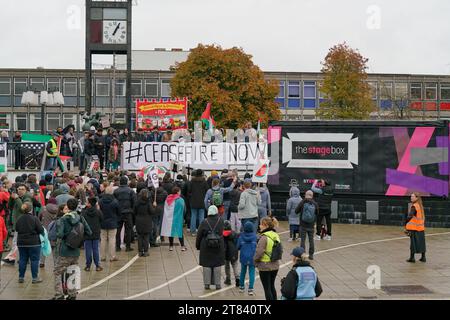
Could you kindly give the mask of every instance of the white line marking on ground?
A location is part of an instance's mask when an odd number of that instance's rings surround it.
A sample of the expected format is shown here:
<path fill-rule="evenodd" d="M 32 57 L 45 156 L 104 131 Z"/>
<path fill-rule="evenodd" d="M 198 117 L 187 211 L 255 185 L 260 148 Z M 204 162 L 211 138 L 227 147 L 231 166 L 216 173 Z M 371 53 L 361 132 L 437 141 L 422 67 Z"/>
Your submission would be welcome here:
<path fill-rule="evenodd" d="M 319 255 L 317 254 L 325 253 L 338 250 L 356 246 L 375 243 L 391 241 L 404 239 L 408 239 L 409 237 L 404 236 L 402 237 L 398 237 L 394 238 L 377 240 L 358 243 L 347 245 L 329 249 L 324 250 L 316 252 L 314 255 Z M 230 289 L 234 288 L 234 286 L 229 286 L 222 289 L 200 296 L 198 297 L 201 298 L 206 298 L 219 293 L 224 292 Z M 440 233 L 436 233 L 434 234 L 424 235 L 427 237 L 441 235 L 450 234 L 450 232 L 444 232 Z M 280 265 L 280 269 L 292 264 L 292 261 Z M 255 280 L 259 279 L 259 275 L 255 277 Z M 246 280 L 245 283 L 248 284 L 249 280 Z"/>
<path fill-rule="evenodd" d="M 158 290 L 172 283 L 177 281 L 191 273 L 194 272 L 200 268 L 202 267 L 200 266 L 198 266 L 194 268 L 177 277 L 170 280 L 158 286 L 141 293 L 129 297 L 123 298 L 127 300 L 136 298 L 141 296 Z M 289 233 L 289 229 L 288 231 L 281 232 L 278 234 L 282 235 L 281 234 Z"/>
<path fill-rule="evenodd" d="M 139 255 L 136 255 L 127 263 L 121 268 L 108 276 L 97 282 L 85 288 L 81 289 L 78 293 L 82 293 L 87 291 L 102 284 L 107 281 L 114 277 L 125 270 L 129 267 L 138 259 L 139 259 Z"/>
<path fill-rule="evenodd" d="M 175 278 L 156 287 L 148 290 L 144 292 L 131 296 L 124 298 L 126 300 L 134 299 L 143 295 L 148 294 L 155 291 L 160 289 L 172 283 L 177 281 L 182 278 L 190 274 L 191 273 L 196 271 L 202 267 L 200 266 L 198 266 L 180 275 Z"/>

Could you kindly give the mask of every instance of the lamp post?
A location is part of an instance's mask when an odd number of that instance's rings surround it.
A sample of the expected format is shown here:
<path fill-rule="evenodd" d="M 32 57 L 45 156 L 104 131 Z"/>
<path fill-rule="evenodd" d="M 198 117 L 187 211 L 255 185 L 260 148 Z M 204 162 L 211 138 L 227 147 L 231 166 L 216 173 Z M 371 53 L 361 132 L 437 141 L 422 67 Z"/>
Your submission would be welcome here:
<path fill-rule="evenodd" d="M 41 106 L 41 134 L 45 135 L 45 106 L 60 106 L 64 105 L 64 97 L 60 91 L 49 92 L 45 91 L 33 91 L 29 90 L 24 92 L 22 97 L 21 104 L 29 106 Z"/>

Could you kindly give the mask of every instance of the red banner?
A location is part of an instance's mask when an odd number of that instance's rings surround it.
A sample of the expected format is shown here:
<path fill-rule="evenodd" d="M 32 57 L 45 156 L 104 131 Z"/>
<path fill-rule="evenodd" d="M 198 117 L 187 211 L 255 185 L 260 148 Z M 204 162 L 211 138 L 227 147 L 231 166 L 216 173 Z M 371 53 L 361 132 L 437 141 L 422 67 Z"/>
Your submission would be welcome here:
<path fill-rule="evenodd" d="M 181 129 L 188 129 L 187 118 L 187 105 L 188 101 L 187 98 L 179 99 L 175 100 L 158 100 L 154 99 L 150 100 L 146 99 L 140 100 L 136 100 L 136 128 L 141 128 L 145 131 L 152 131 L 154 130 L 163 131 Z"/>

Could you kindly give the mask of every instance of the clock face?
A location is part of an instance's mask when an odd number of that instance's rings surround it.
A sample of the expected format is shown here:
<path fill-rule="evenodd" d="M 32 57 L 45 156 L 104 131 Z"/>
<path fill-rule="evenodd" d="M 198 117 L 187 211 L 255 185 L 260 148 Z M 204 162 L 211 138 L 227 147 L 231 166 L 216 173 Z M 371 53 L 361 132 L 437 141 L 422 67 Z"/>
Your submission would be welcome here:
<path fill-rule="evenodd" d="M 103 44 L 127 44 L 127 32 L 126 28 L 127 22 L 122 20 L 103 20 Z"/>

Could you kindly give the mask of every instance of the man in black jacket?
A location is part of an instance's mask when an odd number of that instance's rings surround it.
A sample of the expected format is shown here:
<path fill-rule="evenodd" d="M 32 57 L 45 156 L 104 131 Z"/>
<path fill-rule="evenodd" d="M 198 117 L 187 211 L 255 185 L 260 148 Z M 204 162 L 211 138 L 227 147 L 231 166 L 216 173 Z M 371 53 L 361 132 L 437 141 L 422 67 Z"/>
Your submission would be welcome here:
<path fill-rule="evenodd" d="M 88 166 L 91 162 L 92 160 L 92 156 L 96 154 L 96 150 L 95 148 L 93 134 L 90 132 L 89 132 L 85 134 L 84 147 L 85 163 L 84 168 L 87 170 L 89 170 Z"/>
<path fill-rule="evenodd" d="M 104 167 L 105 149 L 105 139 L 103 135 L 103 130 L 102 128 L 98 128 L 94 138 L 94 142 L 96 149 L 96 155 L 98 156 L 100 164 L 100 168 L 102 171 Z"/>
<path fill-rule="evenodd" d="M 327 219 L 326 220 L 327 230 L 327 236 L 323 239 L 327 240 L 331 240 L 331 227 L 332 229 L 331 220 L 331 205 L 334 191 L 331 185 L 330 181 L 322 179 L 320 180 L 315 180 L 311 188 L 314 193 L 318 194 L 319 215 L 317 216 L 316 235 L 316 240 L 321 240 L 320 234 L 321 232 L 321 227 L 323 218 Z"/>
<path fill-rule="evenodd" d="M 114 195 L 117 200 L 119 204 L 120 218 L 117 231 L 116 238 L 116 251 L 120 251 L 121 239 L 121 231 L 123 226 L 125 225 L 125 233 L 124 238 L 126 246 L 126 251 L 132 251 L 131 244 L 132 237 L 133 233 L 133 213 L 136 197 L 135 193 L 128 185 L 128 178 L 123 175 L 120 179 L 120 184 L 118 188 L 114 191 Z"/>
<path fill-rule="evenodd" d="M 201 224 L 205 217 L 205 212 L 204 199 L 207 192 L 209 188 L 205 178 L 202 170 L 198 169 L 193 172 L 193 177 L 188 186 L 187 194 L 189 201 L 191 209 L 190 230 L 192 236 L 196 236 L 197 228 Z"/>
<path fill-rule="evenodd" d="M 155 196 L 155 188 L 150 186 L 151 196 L 151 200 L 155 208 L 155 213 L 152 217 L 152 231 L 150 234 L 150 247 L 158 247 L 157 239 L 160 235 L 161 224 L 164 208 L 165 201 L 168 195 L 164 188 L 160 187 L 156 188 L 156 199 Z"/>

